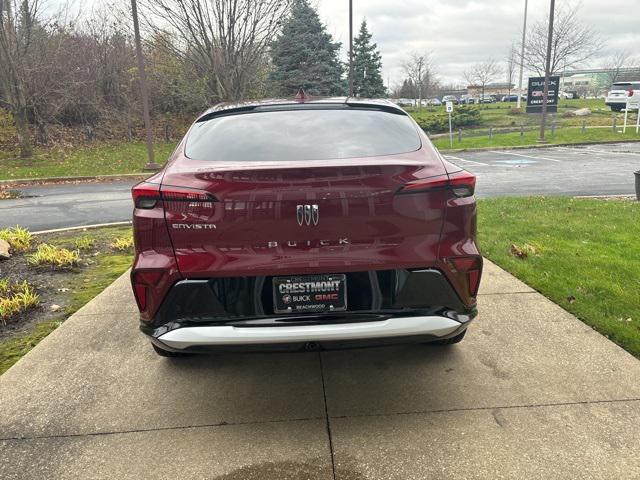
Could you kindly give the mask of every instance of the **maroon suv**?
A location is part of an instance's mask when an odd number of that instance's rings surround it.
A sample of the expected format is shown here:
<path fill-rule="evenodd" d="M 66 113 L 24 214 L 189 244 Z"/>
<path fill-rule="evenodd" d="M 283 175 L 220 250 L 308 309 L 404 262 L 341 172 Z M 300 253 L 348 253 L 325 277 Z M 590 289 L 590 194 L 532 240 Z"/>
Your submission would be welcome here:
<path fill-rule="evenodd" d="M 140 314 L 142 331 L 149 336 L 157 353 L 166 356 L 215 350 L 296 350 L 412 342 L 456 343 L 463 338 L 470 321 L 477 315 L 476 300 L 483 263 L 476 242 L 475 176 L 443 160 L 417 124 L 403 110 L 384 100 L 302 99 L 219 105 L 199 116 L 162 171 L 133 188 L 135 256 L 131 279 Z"/>

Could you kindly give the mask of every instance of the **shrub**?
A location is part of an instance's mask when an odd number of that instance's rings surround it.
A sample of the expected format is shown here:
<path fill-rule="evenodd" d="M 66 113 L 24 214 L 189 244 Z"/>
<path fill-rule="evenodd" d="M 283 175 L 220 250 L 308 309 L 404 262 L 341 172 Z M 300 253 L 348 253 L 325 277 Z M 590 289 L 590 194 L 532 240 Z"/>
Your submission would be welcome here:
<path fill-rule="evenodd" d="M 125 251 L 129 250 L 133 248 L 133 236 L 126 236 L 124 237 L 119 237 L 114 240 L 111 244 L 111 248 L 117 251 Z"/>
<path fill-rule="evenodd" d="M 414 117 L 419 126 L 424 130 L 431 133 L 440 133 L 448 131 L 448 115 L 442 110 L 434 113 L 428 112 L 414 113 Z M 454 111 L 452 115 L 452 128 L 458 128 L 479 125 L 481 117 L 480 111 L 477 107 L 469 106 L 458 106 Z"/>
<path fill-rule="evenodd" d="M 509 115 L 519 115 L 524 113 L 524 109 L 522 108 L 517 108 L 513 107 L 515 108 L 510 108 L 509 113 Z"/>
<path fill-rule="evenodd" d="M 0 321 L 4 326 L 11 317 L 30 308 L 37 306 L 39 299 L 33 288 L 26 282 L 10 284 L 7 278 L 0 280 Z"/>
<path fill-rule="evenodd" d="M 95 240 L 93 237 L 87 236 L 82 236 L 84 237 L 79 237 L 74 240 L 74 244 L 77 250 L 87 250 L 92 249 L 95 245 Z"/>
<path fill-rule="evenodd" d="M 68 268 L 76 265 L 79 259 L 79 250 L 71 251 L 64 248 L 60 248 L 46 244 L 39 245 L 35 254 L 30 255 L 28 260 L 30 265 L 37 266 L 50 266 L 54 268 Z"/>
<path fill-rule="evenodd" d="M 0 279 L 0 297 L 4 296 L 8 291 L 9 289 L 9 280 L 6 278 L 2 279 Z"/>
<path fill-rule="evenodd" d="M 0 238 L 8 242 L 12 249 L 16 252 L 24 252 L 30 249 L 33 238 L 33 235 L 28 230 L 18 226 L 10 228 L 0 230 Z"/>

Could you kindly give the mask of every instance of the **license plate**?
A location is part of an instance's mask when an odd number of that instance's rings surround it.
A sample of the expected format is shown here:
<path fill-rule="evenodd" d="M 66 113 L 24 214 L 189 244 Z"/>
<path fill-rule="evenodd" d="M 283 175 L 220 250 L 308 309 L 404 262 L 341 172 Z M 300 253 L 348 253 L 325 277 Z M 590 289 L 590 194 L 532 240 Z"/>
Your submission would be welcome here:
<path fill-rule="evenodd" d="M 273 281 L 274 301 L 274 313 L 318 313 L 344 311 L 347 307 L 346 284 L 346 274 L 329 274 L 327 275 L 318 275 L 287 277 L 274 277 Z"/>

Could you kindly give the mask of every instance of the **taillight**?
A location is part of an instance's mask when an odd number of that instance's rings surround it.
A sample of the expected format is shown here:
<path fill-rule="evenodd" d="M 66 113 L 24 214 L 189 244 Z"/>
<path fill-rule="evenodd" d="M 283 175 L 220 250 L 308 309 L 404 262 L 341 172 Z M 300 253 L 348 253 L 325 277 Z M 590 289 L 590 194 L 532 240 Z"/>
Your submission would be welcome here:
<path fill-rule="evenodd" d="M 147 182 L 143 182 L 136 185 L 132 188 L 132 195 L 135 207 L 142 209 L 152 209 L 156 206 L 158 201 L 162 200 L 166 202 L 167 208 L 174 212 L 181 213 L 205 213 L 213 208 L 213 202 L 217 201 L 215 197 L 208 192 L 184 187 L 166 186 Z"/>
<path fill-rule="evenodd" d="M 450 257 L 445 259 L 452 272 L 457 275 L 466 283 L 469 295 L 475 297 L 478 291 L 482 268 L 482 257 L 478 256 L 462 256 L 458 257 Z"/>
<path fill-rule="evenodd" d="M 140 311 L 145 311 L 147 306 L 147 293 L 149 289 L 157 285 L 165 274 L 165 270 L 145 270 L 141 271 L 135 271 L 132 275 L 132 283 L 135 297 L 139 307 Z"/>
<path fill-rule="evenodd" d="M 634 95 L 634 91 L 633 89 L 629 89 L 627 93 L 628 93 L 628 97 L 632 97 Z"/>
<path fill-rule="evenodd" d="M 412 181 L 404 185 L 398 192 L 400 194 L 418 193 L 442 189 L 448 189 L 452 191 L 456 197 L 469 197 L 474 194 L 476 182 L 476 176 L 468 172 L 463 170 L 458 172 Z"/>
<path fill-rule="evenodd" d="M 165 204 L 165 209 L 172 213 L 187 214 L 209 216 L 213 214 L 214 203 L 218 200 L 208 192 L 184 187 L 169 186 L 163 185 L 161 189 L 161 197 Z"/>
<path fill-rule="evenodd" d="M 132 187 L 132 195 L 135 207 L 143 209 L 153 209 L 160 199 L 160 185 L 146 182 L 142 182 Z"/>
<path fill-rule="evenodd" d="M 466 171 L 461 171 L 449 174 L 449 184 L 454 194 L 458 197 L 468 197 L 474 195 L 476 182 L 476 176 Z"/>

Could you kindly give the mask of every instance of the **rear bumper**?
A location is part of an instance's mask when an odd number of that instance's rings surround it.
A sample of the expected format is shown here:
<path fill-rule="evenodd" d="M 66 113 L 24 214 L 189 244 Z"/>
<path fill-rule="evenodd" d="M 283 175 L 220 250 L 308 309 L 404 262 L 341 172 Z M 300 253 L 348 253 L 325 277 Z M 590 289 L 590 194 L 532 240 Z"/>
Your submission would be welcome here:
<path fill-rule="evenodd" d="M 439 316 L 417 316 L 404 318 L 390 318 L 378 321 L 351 323 L 264 327 L 206 326 L 183 327 L 160 335 L 157 340 L 167 346 L 177 349 L 182 349 L 194 346 L 250 345 L 310 342 L 322 342 L 400 337 L 419 335 L 428 335 L 439 338 L 447 336 L 460 328 L 461 323 L 450 318 Z"/>
<path fill-rule="evenodd" d="M 244 277 L 240 279 L 208 279 L 179 281 L 171 289 L 153 322 L 141 322 L 141 329 L 157 345 L 166 350 L 185 352 L 239 351 L 256 351 L 346 348 L 396 343 L 427 342 L 451 337 L 463 332 L 477 313 L 475 305 L 465 305 L 444 275 L 436 269 L 382 272 L 363 272 L 350 275 L 349 311 L 311 314 L 275 314 L 273 308 L 271 279 L 262 277 Z"/>

